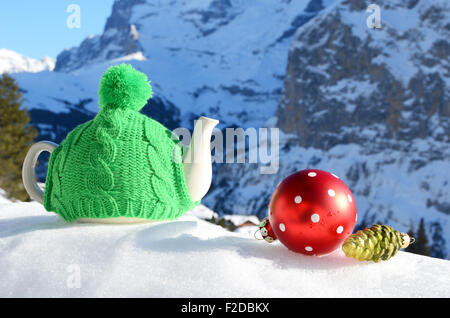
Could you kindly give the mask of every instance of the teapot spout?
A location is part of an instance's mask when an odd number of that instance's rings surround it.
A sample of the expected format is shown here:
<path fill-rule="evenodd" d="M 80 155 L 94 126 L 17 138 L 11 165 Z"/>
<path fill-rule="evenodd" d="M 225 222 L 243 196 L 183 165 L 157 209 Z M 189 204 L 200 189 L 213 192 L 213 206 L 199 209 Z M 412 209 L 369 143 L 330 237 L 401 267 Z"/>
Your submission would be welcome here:
<path fill-rule="evenodd" d="M 196 122 L 189 147 L 183 157 L 183 167 L 187 185 L 191 198 L 195 202 L 204 197 L 208 191 L 210 187 L 212 179 L 212 171 L 211 148 L 210 144 L 212 133 L 214 128 L 219 122 L 218 120 L 209 118 L 202 116 Z"/>

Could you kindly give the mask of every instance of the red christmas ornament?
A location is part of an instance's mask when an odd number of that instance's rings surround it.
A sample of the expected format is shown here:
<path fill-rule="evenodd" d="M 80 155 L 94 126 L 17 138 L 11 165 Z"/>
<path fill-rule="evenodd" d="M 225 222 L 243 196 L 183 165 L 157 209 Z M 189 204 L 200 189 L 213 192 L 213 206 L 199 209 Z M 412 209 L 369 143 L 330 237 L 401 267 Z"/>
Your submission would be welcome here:
<path fill-rule="evenodd" d="M 269 217 L 271 228 L 279 240 L 288 248 L 293 251 L 308 255 L 322 255 L 327 254 L 340 247 L 345 238 L 352 233 L 357 220 L 357 211 L 353 196 L 349 189 L 336 175 L 320 170 L 304 170 L 292 174 L 281 182 L 273 194 L 269 206 Z"/>

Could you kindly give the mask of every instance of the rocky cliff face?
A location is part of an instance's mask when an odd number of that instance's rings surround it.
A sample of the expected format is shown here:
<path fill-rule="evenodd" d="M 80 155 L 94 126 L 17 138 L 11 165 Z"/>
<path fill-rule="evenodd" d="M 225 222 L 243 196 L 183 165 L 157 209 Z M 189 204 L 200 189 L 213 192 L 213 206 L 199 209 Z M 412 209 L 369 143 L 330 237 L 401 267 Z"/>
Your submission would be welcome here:
<path fill-rule="evenodd" d="M 337 144 L 347 143 L 370 144 L 374 152 L 381 148 L 407 146 L 412 139 L 430 137 L 437 141 L 448 142 L 450 135 L 450 92 L 449 88 L 450 22 L 448 2 L 440 1 L 377 1 L 381 7 L 382 29 L 369 29 L 366 25 L 365 0 L 346 0 L 328 14 L 315 19 L 299 30 L 294 39 L 289 55 L 284 88 L 280 104 L 277 110 L 278 126 L 286 132 L 297 134 L 299 145 L 328 149 Z M 407 143 L 388 142 L 393 140 Z M 402 14 L 407 18 L 399 19 Z"/>
<path fill-rule="evenodd" d="M 55 71 L 60 72 L 65 72 L 72 71 L 96 62 L 118 58 L 142 51 L 139 41 L 139 35 L 135 25 L 130 22 L 130 17 L 134 6 L 138 4 L 145 3 L 145 0 L 128 0 L 126 1 L 116 1 L 113 6 L 112 12 L 105 25 L 104 32 L 100 35 L 90 37 L 86 39 L 78 46 L 69 50 L 65 50 L 58 55 L 55 67 Z"/>
<path fill-rule="evenodd" d="M 409 170 L 415 171 L 434 161 L 448 161 L 450 145 L 450 43 L 450 4 L 446 1 L 380 1 L 382 22 L 382 29 L 371 29 L 365 26 L 365 19 L 361 13 L 365 6 L 365 0 L 346 0 L 325 16 L 317 18 L 299 30 L 295 37 L 290 51 L 284 89 L 277 112 L 278 125 L 284 132 L 296 135 L 295 141 L 289 142 L 305 147 L 314 147 L 326 150 L 336 145 L 355 143 L 364 147 L 367 155 L 381 151 L 398 150 L 415 157 L 410 163 Z M 434 205 L 441 212 L 450 215 L 450 201 L 446 198 L 428 200 L 427 206 Z M 403 14 L 410 19 L 399 19 Z M 419 149 L 416 144 L 427 146 Z"/>

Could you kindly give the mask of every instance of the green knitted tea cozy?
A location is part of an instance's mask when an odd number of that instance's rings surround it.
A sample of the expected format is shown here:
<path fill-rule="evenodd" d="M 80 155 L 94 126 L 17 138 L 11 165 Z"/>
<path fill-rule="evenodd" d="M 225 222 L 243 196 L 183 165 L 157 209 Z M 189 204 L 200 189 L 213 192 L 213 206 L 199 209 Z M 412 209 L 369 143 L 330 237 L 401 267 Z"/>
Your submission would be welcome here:
<path fill-rule="evenodd" d="M 177 136 L 158 122 L 138 112 L 152 96 L 152 90 L 146 75 L 136 70 L 130 65 L 111 66 L 101 78 L 99 92 L 100 111 L 94 119 L 78 126 L 68 134 L 66 138 L 51 154 L 45 188 L 44 205 L 47 210 L 55 212 L 67 221 L 72 221 L 81 218 L 101 218 L 124 217 L 142 218 L 156 220 L 170 220 L 178 217 L 199 203 L 191 200 L 187 187 L 181 160 L 182 152 Z"/>

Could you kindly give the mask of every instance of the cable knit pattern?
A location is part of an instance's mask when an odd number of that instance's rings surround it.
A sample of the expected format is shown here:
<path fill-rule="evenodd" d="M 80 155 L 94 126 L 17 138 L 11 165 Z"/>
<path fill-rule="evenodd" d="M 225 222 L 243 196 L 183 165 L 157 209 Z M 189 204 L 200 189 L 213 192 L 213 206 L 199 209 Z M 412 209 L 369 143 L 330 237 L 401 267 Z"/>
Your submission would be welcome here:
<path fill-rule="evenodd" d="M 113 108 L 105 104 L 94 119 L 75 128 L 59 146 L 55 149 L 50 158 L 44 198 L 44 205 L 47 210 L 56 212 L 68 222 L 81 218 L 96 218 L 129 217 L 157 220 L 170 220 L 180 216 L 200 202 L 192 202 L 187 187 L 181 160 L 172 160 L 173 156 L 179 159 L 182 155 L 178 137 L 158 122 L 138 112 L 139 106 L 126 107 L 121 104 L 119 108 L 116 103 Z M 129 75 L 130 69 L 121 66 L 114 69 L 114 81 L 124 80 L 121 72 L 126 71 L 126 80 L 136 78 L 135 74 Z M 103 86 L 117 90 L 117 86 L 108 82 Z M 140 87 L 146 87 L 140 83 Z"/>
<path fill-rule="evenodd" d="M 112 216 L 119 216 L 116 200 L 107 192 L 113 189 L 114 185 L 114 176 L 110 167 L 114 162 L 117 148 L 114 138 L 119 137 L 121 125 L 119 117 L 122 113 L 118 111 L 112 111 L 102 110 L 98 117 L 99 124 L 95 131 L 96 140 L 92 144 L 92 149 L 89 154 L 89 161 L 90 167 L 87 171 L 85 182 L 87 190 L 91 193 L 96 193 L 96 197 L 100 198 L 101 205 L 98 207 L 102 210 L 109 210 L 108 214 Z M 87 208 L 89 209 L 89 215 L 95 215 L 95 205 L 89 204 Z"/>

